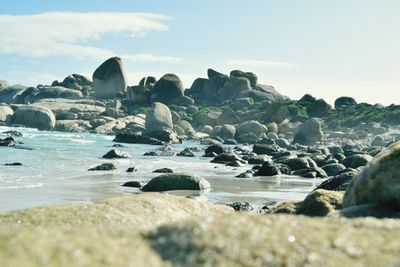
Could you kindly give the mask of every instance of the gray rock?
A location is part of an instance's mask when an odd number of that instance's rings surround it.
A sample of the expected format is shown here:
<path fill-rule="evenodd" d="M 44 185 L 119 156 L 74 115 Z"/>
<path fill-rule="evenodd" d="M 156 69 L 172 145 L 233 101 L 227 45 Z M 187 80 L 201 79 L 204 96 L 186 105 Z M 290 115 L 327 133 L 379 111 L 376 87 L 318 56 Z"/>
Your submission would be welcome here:
<path fill-rule="evenodd" d="M 155 77 L 151 76 L 147 76 L 149 77 L 143 77 L 141 81 L 139 82 L 139 86 L 143 86 L 151 90 L 154 86 L 157 81 Z"/>
<path fill-rule="evenodd" d="M 116 170 L 116 168 L 114 164 L 110 163 L 104 163 L 102 164 L 97 166 L 93 168 L 90 168 L 89 171 L 107 171 Z"/>
<path fill-rule="evenodd" d="M 26 86 L 18 85 L 12 85 L 14 86 L 9 86 L 0 90 L 0 103 L 5 102 L 3 103 L 11 104 L 9 103 L 14 103 L 13 100 L 16 96 L 19 93 L 27 88 Z"/>
<path fill-rule="evenodd" d="M 215 157 L 211 162 L 212 163 L 225 164 L 229 164 L 229 163 L 237 161 L 243 163 L 247 163 L 243 160 L 237 155 L 233 153 L 224 152 L 216 156 Z"/>
<path fill-rule="evenodd" d="M 10 86 L 8 82 L 9 81 L 4 80 L 0 80 L 0 90 L 4 89 Z"/>
<path fill-rule="evenodd" d="M 227 124 L 224 125 L 220 127 L 215 127 L 214 131 L 211 134 L 212 137 L 218 137 L 224 140 L 224 141 L 232 139 L 234 139 L 236 131 L 236 129 L 233 125 Z"/>
<path fill-rule="evenodd" d="M 53 99 L 57 98 L 68 99 L 78 99 L 83 97 L 82 93 L 79 91 L 73 89 L 69 89 L 64 87 L 58 86 L 44 86 L 42 87 L 38 87 L 37 90 L 30 95 L 25 99 L 31 103 L 37 102 L 43 99 L 49 99 L 47 98 Z"/>
<path fill-rule="evenodd" d="M 154 173 L 174 173 L 172 169 L 168 168 L 160 168 L 162 169 L 157 169 L 152 172 Z"/>
<path fill-rule="evenodd" d="M 236 129 L 236 139 L 239 141 L 246 141 L 244 137 L 244 135 L 254 134 L 253 135 L 255 139 L 254 141 L 257 141 L 263 138 L 265 135 L 266 128 L 257 121 L 253 120 L 252 120 L 241 123 Z"/>
<path fill-rule="evenodd" d="M 355 169 L 359 167 L 365 166 L 368 162 L 372 160 L 373 157 L 369 155 L 363 154 L 357 154 L 349 156 L 341 163 L 348 168 L 352 168 Z"/>
<path fill-rule="evenodd" d="M 224 100 L 237 99 L 242 93 L 251 89 L 250 81 L 246 78 L 231 78 L 225 82 L 223 87 L 219 90 L 218 91 L 218 97 L 220 100 Z"/>
<path fill-rule="evenodd" d="M 326 115 L 332 108 L 326 101 L 322 99 L 318 99 L 307 106 L 307 111 L 310 117 L 322 117 Z"/>
<path fill-rule="evenodd" d="M 293 144 L 298 143 L 298 144 L 307 145 L 312 145 L 316 144 L 316 142 L 320 141 L 323 136 L 323 134 L 321 128 L 321 121 L 315 118 L 311 118 L 303 123 L 299 128 L 297 133 L 295 135 L 293 140 Z"/>
<path fill-rule="evenodd" d="M 271 161 L 266 161 L 266 162 L 262 164 L 261 168 L 253 175 L 255 176 L 273 176 L 281 174 L 280 168 L 273 162 Z"/>
<path fill-rule="evenodd" d="M 114 57 L 107 60 L 98 67 L 93 74 L 93 85 L 94 93 L 97 98 L 113 98 L 120 92 L 125 92 L 127 88 L 127 83 L 123 68 L 123 66 L 121 58 Z"/>
<path fill-rule="evenodd" d="M 274 102 L 269 104 L 268 104 L 265 109 L 265 113 L 262 118 L 262 119 L 265 123 L 269 123 L 273 122 L 280 123 L 282 122 L 289 117 L 289 111 L 285 104 L 280 102 Z"/>
<path fill-rule="evenodd" d="M 174 74 L 165 74 L 161 79 L 156 82 L 152 90 L 151 101 L 154 102 L 158 102 L 162 103 L 167 104 L 171 103 L 173 100 L 179 97 L 184 95 L 184 90 L 183 85 L 179 77 Z"/>
<path fill-rule="evenodd" d="M 348 188 L 344 197 L 344 207 L 347 208 L 358 205 L 367 204 L 375 204 L 379 206 L 394 209 L 398 211 L 400 208 L 400 173 L 399 169 L 400 161 L 400 142 L 396 142 L 380 153 L 370 161 L 366 167 L 357 175 L 353 178 Z"/>
<path fill-rule="evenodd" d="M 88 96 L 92 93 L 93 87 L 93 82 L 88 78 L 82 75 L 78 74 L 72 74 L 68 76 L 67 76 L 60 85 L 67 88 L 81 91 L 83 95 Z"/>
<path fill-rule="evenodd" d="M 132 86 L 127 88 L 127 99 L 131 102 L 135 104 L 146 104 L 150 103 L 150 99 L 151 93 L 150 89 L 147 88 L 143 86 Z"/>
<path fill-rule="evenodd" d="M 165 105 L 161 103 L 155 101 L 152 105 L 152 109 L 150 110 L 146 116 L 145 124 L 146 132 L 150 132 L 161 131 L 167 129 L 171 130 L 172 128 L 173 130 L 172 115 L 170 109 Z"/>
<path fill-rule="evenodd" d="M 31 106 L 19 106 L 15 112 L 13 119 L 13 123 L 23 125 L 27 127 L 36 128 L 40 130 L 50 130 L 54 128 L 56 120 L 54 115 L 52 111 L 46 108 Z"/>
<path fill-rule="evenodd" d="M 322 169 L 326 172 L 328 176 L 332 176 L 336 175 L 340 172 L 346 169 L 346 168 L 343 164 L 337 163 L 331 163 L 322 167 Z"/>
<path fill-rule="evenodd" d="M 236 77 L 240 77 L 248 79 L 250 82 L 251 87 L 255 87 L 257 83 L 258 78 L 257 77 L 254 73 L 250 72 L 245 72 L 238 70 L 232 70 L 230 73 L 230 77 L 232 78 Z"/>
<path fill-rule="evenodd" d="M 156 177 L 150 180 L 141 190 L 145 192 L 158 192 L 174 190 L 205 190 L 210 189 L 210 185 L 208 181 L 201 177 L 195 176 L 190 174 L 176 173 L 171 174 L 164 174 Z"/>
<path fill-rule="evenodd" d="M 386 143 L 383 137 L 378 135 L 379 136 L 375 136 L 375 137 L 371 143 L 371 146 L 385 147 L 386 145 Z"/>

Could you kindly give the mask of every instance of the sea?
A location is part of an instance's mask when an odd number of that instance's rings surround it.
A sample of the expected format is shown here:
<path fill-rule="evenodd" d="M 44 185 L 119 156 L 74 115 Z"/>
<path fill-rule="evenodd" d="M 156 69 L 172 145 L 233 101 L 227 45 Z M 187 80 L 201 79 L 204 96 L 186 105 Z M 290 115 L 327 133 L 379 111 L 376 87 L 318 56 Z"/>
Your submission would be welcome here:
<path fill-rule="evenodd" d="M 252 178 L 236 178 L 235 176 L 251 168 L 252 164 L 244 167 L 229 167 L 219 164 L 210 163 L 212 158 L 201 157 L 205 152 L 195 152 L 195 157 L 160 156 L 142 156 L 147 152 L 156 150 L 159 146 L 138 144 L 123 144 L 124 148 L 116 148 L 126 151 L 131 155 L 131 159 L 102 159 L 103 155 L 114 147 L 113 136 L 88 133 L 70 133 L 51 131 L 40 131 L 29 128 L 20 128 L 0 126 L 0 133 L 7 131 L 17 131 L 22 133 L 22 137 L 13 137 L 23 143 L 17 147 L 0 147 L 0 212 L 34 207 L 68 203 L 83 203 L 126 194 L 136 194 L 141 193 L 140 189 L 120 186 L 128 181 L 147 181 L 160 174 L 153 173 L 154 169 L 165 168 L 170 168 L 176 172 L 190 173 L 203 177 L 211 183 L 211 190 L 205 192 L 187 191 L 170 191 L 166 193 L 197 198 L 214 203 L 227 204 L 238 202 L 248 202 L 258 206 L 288 200 L 301 200 L 320 183 L 322 179 L 313 179 L 291 176 L 256 177 Z M 178 152 L 188 147 L 207 148 L 198 141 L 190 140 L 177 145 L 172 145 L 172 151 Z M 115 163 L 117 170 L 112 171 L 88 171 L 88 169 L 107 162 Z M 19 162 L 23 166 L 5 166 L 5 164 Z M 135 167 L 137 171 L 130 173 L 125 171 L 130 167 Z M 0 134 L 0 138 L 5 138 L 7 134 Z"/>

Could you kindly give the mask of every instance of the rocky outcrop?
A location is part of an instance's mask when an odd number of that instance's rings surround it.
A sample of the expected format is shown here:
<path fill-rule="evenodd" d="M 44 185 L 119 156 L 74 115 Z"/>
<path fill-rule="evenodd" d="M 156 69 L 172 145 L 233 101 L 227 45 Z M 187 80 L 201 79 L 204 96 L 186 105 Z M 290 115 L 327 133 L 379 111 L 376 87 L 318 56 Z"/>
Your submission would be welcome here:
<path fill-rule="evenodd" d="M 145 125 L 146 131 L 150 133 L 153 132 L 161 131 L 166 129 L 171 130 L 173 127 L 172 119 L 172 115 L 170 110 L 167 106 L 163 104 L 158 102 L 154 102 L 152 105 L 152 108 L 146 115 Z"/>
<path fill-rule="evenodd" d="M 14 112 L 8 105 L 4 105 L 0 104 L 0 122 L 9 123 L 14 113 Z"/>
<path fill-rule="evenodd" d="M 18 106 L 12 119 L 13 123 L 23 125 L 27 127 L 36 128 L 40 130 L 50 130 L 54 128 L 56 119 L 52 111 L 46 108 L 33 106 Z"/>
<path fill-rule="evenodd" d="M 147 87 L 138 85 L 140 86 L 134 86 L 128 87 L 127 92 L 127 99 L 131 102 L 135 104 L 142 104 L 142 105 L 150 103 L 151 91 Z"/>
<path fill-rule="evenodd" d="M 95 97 L 107 99 L 108 98 L 113 98 L 120 92 L 125 93 L 127 87 L 127 83 L 123 68 L 123 66 L 121 58 L 114 57 L 107 60 L 98 67 L 93 74 L 93 85 L 94 93 Z"/>
<path fill-rule="evenodd" d="M 166 104 L 170 103 L 177 98 L 184 95 L 184 90 L 183 85 L 179 77 L 174 74 L 166 74 L 158 80 L 155 84 L 152 90 L 151 97 L 151 101 L 154 102 L 158 102 Z"/>
<path fill-rule="evenodd" d="M 42 86 L 37 88 L 38 89 L 33 92 L 28 97 L 27 95 L 24 99 L 30 103 L 38 102 L 39 101 L 43 99 L 48 99 L 48 98 L 52 99 L 56 98 L 71 99 L 78 99 L 83 97 L 83 95 L 80 91 L 59 86 Z"/>

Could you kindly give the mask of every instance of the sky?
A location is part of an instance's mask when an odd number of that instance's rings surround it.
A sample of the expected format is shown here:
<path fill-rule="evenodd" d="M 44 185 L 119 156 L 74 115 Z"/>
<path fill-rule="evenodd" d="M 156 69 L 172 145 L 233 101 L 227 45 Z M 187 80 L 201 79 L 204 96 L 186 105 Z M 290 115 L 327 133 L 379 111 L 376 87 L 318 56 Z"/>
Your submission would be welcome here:
<path fill-rule="evenodd" d="M 73 72 L 90 76 L 98 66 L 109 57 L 118 56 L 122 58 L 129 85 L 137 85 L 141 77 L 152 75 L 159 78 L 166 73 L 176 73 L 188 89 L 195 78 L 206 77 L 208 67 L 227 74 L 234 69 L 254 72 L 258 77 L 259 83 L 272 85 L 281 93 L 297 100 L 307 92 L 318 98 L 323 98 L 332 104 L 338 96 L 352 96 L 359 102 L 390 104 L 400 104 L 400 1 L 396 0 L 240 0 L 118 0 L 108 1 L 94 0 L 90 1 L 74 0 L 0 0 L 0 80 L 7 80 L 11 83 L 32 86 L 39 84 L 49 84 L 54 80 L 62 80 Z"/>

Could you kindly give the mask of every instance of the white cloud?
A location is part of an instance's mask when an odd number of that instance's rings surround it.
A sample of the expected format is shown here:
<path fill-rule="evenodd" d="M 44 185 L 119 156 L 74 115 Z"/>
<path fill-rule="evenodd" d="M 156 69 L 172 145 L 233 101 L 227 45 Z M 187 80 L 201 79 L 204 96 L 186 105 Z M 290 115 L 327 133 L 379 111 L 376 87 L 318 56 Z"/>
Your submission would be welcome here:
<path fill-rule="evenodd" d="M 154 31 L 165 31 L 169 29 L 165 23 L 171 17 L 149 13 L 122 13 L 100 12 L 79 13 L 65 12 L 50 12 L 32 15 L 20 15 L 16 16 L 6 15 L 0 15 L 0 53 L 13 54 L 35 57 L 62 56 L 68 56 L 85 59 L 89 58 L 98 59 L 104 59 L 118 54 L 113 51 L 87 44 L 90 41 L 94 41 L 108 34 L 121 34 L 133 37 L 143 37 L 148 33 Z M 149 54 L 138 54 L 136 55 L 124 55 L 128 60 L 139 62 L 165 62 L 174 63 L 182 61 L 183 59 L 165 56 L 157 56 Z"/>
<path fill-rule="evenodd" d="M 276 68 L 286 68 L 299 67 L 299 65 L 294 64 L 286 62 L 277 61 L 261 60 L 229 60 L 225 61 L 225 65 L 231 66 L 252 67 Z"/>

